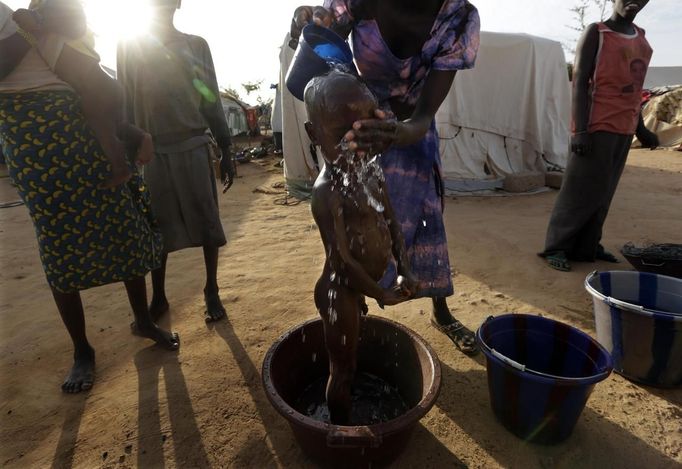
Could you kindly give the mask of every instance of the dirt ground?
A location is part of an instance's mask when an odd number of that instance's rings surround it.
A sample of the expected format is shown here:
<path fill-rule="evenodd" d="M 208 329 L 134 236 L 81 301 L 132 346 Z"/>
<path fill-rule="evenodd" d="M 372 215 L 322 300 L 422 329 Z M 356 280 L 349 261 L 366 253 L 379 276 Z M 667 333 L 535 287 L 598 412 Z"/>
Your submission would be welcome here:
<path fill-rule="evenodd" d="M 168 272 L 171 312 L 160 323 L 181 333 L 182 346 L 179 353 L 166 352 L 129 333 L 131 315 L 122 284 L 102 287 L 83 293 L 90 339 L 97 350 L 97 381 L 91 393 L 64 396 L 58 388 L 71 362 L 71 344 L 57 313 L 40 266 L 34 233 L 25 207 L 0 209 L 0 337 L 0 467 L 181 467 L 314 467 L 299 449 L 285 420 L 269 405 L 260 383 L 260 368 L 265 353 L 274 340 L 287 329 L 316 316 L 311 293 L 325 256 L 307 204 L 284 206 L 276 203 L 282 195 L 272 186 L 283 178 L 273 159 L 240 165 L 240 177 L 234 188 L 221 198 L 222 217 L 230 242 L 221 252 L 219 279 L 229 318 L 209 328 L 203 321 L 203 263 L 200 249 L 170 255 Z M 432 344 L 442 362 L 443 386 L 435 407 L 419 425 L 395 467 L 642 468 L 682 467 L 682 390 L 660 390 L 634 385 L 616 374 L 596 387 L 570 439 L 559 446 L 545 447 L 523 443 L 497 423 L 490 408 L 483 360 L 466 358 L 429 325 L 429 300 L 418 300 L 382 311 L 371 303 L 370 312 L 405 323 Z M 511 312 L 541 313 L 595 333 L 591 300 L 583 287 L 584 277 L 595 269 L 610 269 L 604 263 L 576 265 L 572 273 L 560 273 L 545 267 L 535 253 L 542 248 L 546 224 L 557 192 L 531 196 L 447 199 L 446 221 L 456 292 L 450 303 L 456 314 L 469 328 L 476 329 L 487 316 Z M 627 241 L 682 242 L 682 153 L 633 151 L 605 227 L 605 245 L 615 252 Z M 0 181 L 0 202 L 17 199 L 5 178 Z"/>

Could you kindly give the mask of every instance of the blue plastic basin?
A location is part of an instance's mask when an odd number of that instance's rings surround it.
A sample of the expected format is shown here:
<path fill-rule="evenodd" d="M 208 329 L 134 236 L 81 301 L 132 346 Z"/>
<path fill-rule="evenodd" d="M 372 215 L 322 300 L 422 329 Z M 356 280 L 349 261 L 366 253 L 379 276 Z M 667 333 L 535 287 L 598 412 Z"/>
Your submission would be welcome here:
<path fill-rule="evenodd" d="M 606 349 L 588 335 L 573 327 L 551 319 L 523 314 L 509 314 L 489 319 L 477 330 L 476 338 L 486 358 L 489 393 L 492 409 L 499 421 L 510 431 L 526 441 L 544 444 L 553 444 L 565 440 L 571 433 L 595 385 L 608 377 L 612 369 L 611 358 Z"/>
<path fill-rule="evenodd" d="M 631 380 L 648 385 L 663 387 L 682 386 L 682 279 L 674 278 L 651 273 L 627 271 L 612 271 L 608 272 L 594 272 L 585 279 L 585 287 L 592 296 L 598 341 L 613 355 L 614 371 Z"/>

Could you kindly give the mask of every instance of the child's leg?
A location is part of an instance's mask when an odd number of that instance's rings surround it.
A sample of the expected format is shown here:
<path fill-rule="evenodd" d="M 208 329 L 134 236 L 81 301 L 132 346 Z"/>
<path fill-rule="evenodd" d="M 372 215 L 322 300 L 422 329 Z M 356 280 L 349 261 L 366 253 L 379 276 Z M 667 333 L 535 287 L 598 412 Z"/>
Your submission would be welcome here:
<path fill-rule="evenodd" d="M 331 282 L 328 291 L 335 291 L 332 295 L 327 294 L 327 301 L 317 305 L 324 324 L 325 342 L 329 356 L 330 372 L 326 390 L 326 397 L 332 423 L 339 425 L 349 425 L 351 409 L 351 389 L 355 374 L 357 363 L 357 354 L 360 318 L 360 300 L 359 295 Z"/>
<path fill-rule="evenodd" d="M 97 60 L 70 47 L 65 45 L 55 67 L 57 75 L 72 86 L 81 98 L 82 110 L 85 118 L 92 129 L 112 167 L 112 175 L 105 185 L 111 188 L 128 180 L 131 174 L 125 159 L 125 148 L 123 144 L 117 137 L 118 126 L 121 121 L 122 94 L 118 84 L 101 69 Z"/>

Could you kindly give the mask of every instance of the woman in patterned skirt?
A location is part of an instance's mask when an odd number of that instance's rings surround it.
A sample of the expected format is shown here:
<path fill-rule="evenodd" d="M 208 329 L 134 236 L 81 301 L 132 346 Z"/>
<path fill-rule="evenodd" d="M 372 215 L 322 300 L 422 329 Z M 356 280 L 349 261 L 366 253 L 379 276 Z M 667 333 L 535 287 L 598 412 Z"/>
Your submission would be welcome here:
<path fill-rule="evenodd" d="M 74 365 L 62 386 L 63 391 L 73 393 L 91 389 L 94 379 L 95 353 L 87 339 L 80 290 L 123 280 L 134 314 L 138 333 L 173 351 L 179 346 L 177 335 L 158 328 L 150 318 L 146 300 L 145 274 L 160 264 L 161 238 L 150 217 L 148 196 L 138 176 L 128 184 L 106 189 L 102 185 L 109 175 L 109 164 L 82 115 L 78 98 L 69 86 L 51 71 L 38 49 L 39 40 L 20 30 L 12 19 L 12 10 L 0 1 L 0 142 L 7 161 L 10 177 L 30 213 L 37 235 L 41 261 L 58 309 L 74 345 Z M 61 17 L 57 21 L 45 15 L 44 30 L 59 33 L 65 28 L 80 29 L 77 18 L 72 26 Z"/>
<path fill-rule="evenodd" d="M 293 37 L 299 37 L 302 26 L 311 21 L 330 27 L 345 38 L 352 33 L 353 52 L 361 76 L 378 99 L 383 110 L 375 120 L 356 122 L 346 136 L 352 149 L 377 153 L 384 150 L 380 160 L 386 177 L 386 184 L 396 216 L 401 224 L 413 271 L 420 281 L 419 297 L 432 297 L 433 305 L 432 325 L 447 335 L 463 353 L 472 354 L 478 352 L 473 334 L 452 316 L 446 301 L 453 292 L 443 217 L 443 190 L 438 138 L 433 117 L 450 89 L 457 70 L 473 67 L 478 49 L 480 24 L 477 9 L 465 0 L 324 0 L 324 7 L 299 7 L 295 13 L 291 31 Z"/>

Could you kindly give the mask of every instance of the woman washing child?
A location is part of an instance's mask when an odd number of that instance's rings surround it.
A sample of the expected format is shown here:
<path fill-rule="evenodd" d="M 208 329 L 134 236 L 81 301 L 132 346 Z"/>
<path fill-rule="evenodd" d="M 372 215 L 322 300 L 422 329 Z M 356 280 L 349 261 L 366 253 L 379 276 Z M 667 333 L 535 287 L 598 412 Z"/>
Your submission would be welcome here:
<path fill-rule="evenodd" d="M 352 150 L 382 153 L 381 161 L 391 202 L 397 219 L 401 226 L 412 270 L 420 282 L 417 297 L 431 297 L 433 305 L 432 325 L 448 336 L 463 353 L 472 354 L 477 352 L 474 336 L 450 312 L 446 299 L 453 291 L 443 216 L 443 192 L 437 132 L 435 128 L 434 116 L 450 89 L 457 70 L 473 67 L 478 49 L 480 24 L 477 9 L 466 0 L 426 0 L 419 2 L 408 0 L 325 0 L 324 7 L 303 6 L 296 10 L 292 24 L 292 37 L 299 37 L 302 26 L 313 21 L 328 26 L 344 37 L 353 34 L 354 55 L 361 76 L 378 99 L 381 110 L 376 113 L 376 118 L 357 121 L 346 135 Z"/>

